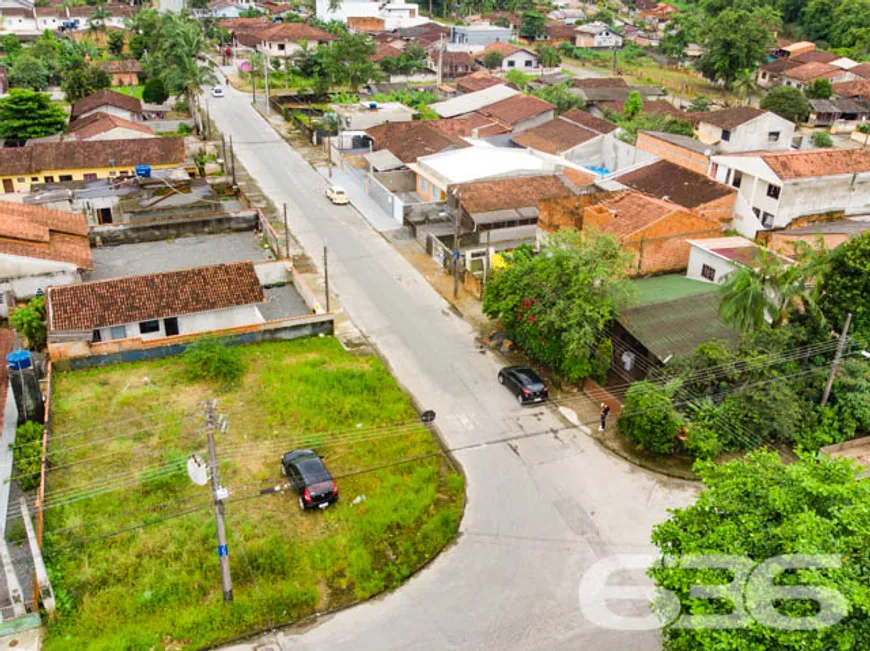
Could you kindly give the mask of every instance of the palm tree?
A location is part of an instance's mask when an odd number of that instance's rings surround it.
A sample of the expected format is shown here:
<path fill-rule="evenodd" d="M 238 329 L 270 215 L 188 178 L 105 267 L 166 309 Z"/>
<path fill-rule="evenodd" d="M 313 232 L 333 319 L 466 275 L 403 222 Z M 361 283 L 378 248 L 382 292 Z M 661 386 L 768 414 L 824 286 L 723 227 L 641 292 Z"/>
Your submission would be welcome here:
<path fill-rule="evenodd" d="M 742 100 L 744 104 L 748 103 L 749 98 L 758 92 L 758 86 L 754 71 L 746 69 L 739 72 L 731 84 L 731 90 L 737 94 Z"/>
<path fill-rule="evenodd" d="M 768 313 L 774 311 L 775 307 L 763 278 L 752 267 L 741 267 L 730 273 L 722 287 L 723 294 L 719 306 L 719 315 L 728 323 L 741 332 L 745 332 L 759 329 L 763 327 Z"/>
<path fill-rule="evenodd" d="M 200 65 L 198 58 L 200 54 L 207 46 L 207 41 L 201 24 L 184 15 L 168 14 L 164 19 L 164 35 L 155 56 L 155 64 L 158 69 L 162 69 L 161 75 L 166 86 L 174 92 L 183 92 L 190 105 L 203 86 L 217 83 L 217 78 L 213 70 L 213 64 Z"/>
<path fill-rule="evenodd" d="M 112 16 L 103 4 L 99 4 L 92 13 L 89 19 L 89 31 L 93 32 L 106 30 L 105 21 Z"/>

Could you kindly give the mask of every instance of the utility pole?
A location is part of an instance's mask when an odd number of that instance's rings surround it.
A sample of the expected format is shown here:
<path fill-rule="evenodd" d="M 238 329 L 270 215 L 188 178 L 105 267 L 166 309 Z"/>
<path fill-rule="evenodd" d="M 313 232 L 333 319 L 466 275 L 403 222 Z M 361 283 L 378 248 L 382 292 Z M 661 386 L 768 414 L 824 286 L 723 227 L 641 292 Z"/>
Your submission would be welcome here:
<path fill-rule="evenodd" d="M 265 80 L 265 88 L 266 110 L 266 114 L 268 118 L 271 113 L 270 107 L 269 86 L 269 66 L 270 68 L 269 53 L 266 49 L 265 58 L 264 72 Z"/>
<path fill-rule="evenodd" d="M 454 209 L 455 212 L 453 246 L 453 268 L 454 282 L 453 295 L 455 299 L 458 298 L 459 284 L 459 263 L 460 253 L 459 248 L 460 214 L 460 210 L 458 206 Z"/>
<path fill-rule="evenodd" d="M 437 83 L 436 85 L 440 87 L 442 85 L 443 75 L 443 50 L 444 46 L 443 41 L 443 33 L 439 38 L 439 53 L 438 58 L 437 79 Z"/>
<path fill-rule="evenodd" d="M 848 313 L 846 319 L 839 341 L 826 385 L 821 402 L 821 407 L 824 407 L 828 401 L 833 382 L 848 339 L 848 333 L 850 326 L 852 317 L 852 313 Z"/>
<path fill-rule="evenodd" d="M 226 174 L 227 169 L 228 165 L 227 155 L 226 142 L 225 136 L 221 132 L 222 162 L 224 174 Z"/>
<path fill-rule="evenodd" d="M 205 103 L 206 107 L 206 119 L 205 128 L 207 136 L 207 140 L 211 140 L 211 129 L 210 112 L 208 100 L 207 99 Z"/>
<path fill-rule="evenodd" d="M 330 310 L 330 296 L 329 285 L 328 262 L 328 250 L 326 245 L 324 245 L 323 250 L 323 255 L 324 275 L 325 285 L 326 307 L 326 311 L 329 312 Z"/>
<path fill-rule="evenodd" d="M 222 415 L 219 420 L 216 410 L 216 403 L 215 399 L 208 399 L 205 404 L 206 431 L 208 439 L 209 462 L 211 473 L 211 477 L 217 533 L 218 548 L 223 596 L 224 601 L 228 603 L 233 601 L 233 593 L 228 554 L 228 547 L 224 519 L 224 507 L 223 500 L 227 495 L 227 491 L 221 487 L 219 481 L 214 432 L 219 428 L 225 433 L 228 423 Z"/>
<path fill-rule="evenodd" d="M 483 280 L 481 290 L 481 296 L 488 280 L 488 275 L 490 263 L 491 250 L 490 249 L 490 239 L 491 231 L 488 229 L 486 232 L 486 254 L 484 259 Z"/>
<path fill-rule="evenodd" d="M 229 137 L 231 164 L 232 183 L 235 188 L 237 186 L 236 175 L 236 169 L 234 153 L 232 134 Z"/>
<path fill-rule="evenodd" d="M 288 259 L 290 258 L 290 234 L 288 222 L 287 210 L 287 206 L 286 201 L 283 205 L 283 219 L 285 231 L 285 245 L 286 253 L 285 258 Z"/>
<path fill-rule="evenodd" d="M 327 149 L 328 163 L 328 175 L 331 180 L 333 175 L 332 170 L 332 165 L 331 142 L 331 135 L 327 133 L 326 145 Z"/>

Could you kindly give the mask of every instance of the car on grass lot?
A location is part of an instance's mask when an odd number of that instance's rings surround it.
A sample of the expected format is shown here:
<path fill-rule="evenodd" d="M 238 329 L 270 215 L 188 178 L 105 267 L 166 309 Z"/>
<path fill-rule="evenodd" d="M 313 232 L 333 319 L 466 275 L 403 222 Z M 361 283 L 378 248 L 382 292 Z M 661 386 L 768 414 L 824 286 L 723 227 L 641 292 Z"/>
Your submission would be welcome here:
<path fill-rule="evenodd" d="M 344 189 L 338 186 L 330 185 L 326 189 L 325 194 L 333 204 L 340 205 L 349 204 L 349 197 Z"/>
<path fill-rule="evenodd" d="M 548 390 L 543 381 L 533 369 L 521 366 L 509 366 L 501 369 L 498 374 L 498 381 L 512 392 L 520 404 L 543 402 L 548 398 Z"/>
<path fill-rule="evenodd" d="M 212 88 L 211 93 L 212 97 L 219 98 L 223 97 L 225 96 L 225 92 L 223 88 L 221 87 L 216 87 L 218 86 Z"/>
<path fill-rule="evenodd" d="M 315 508 L 324 509 L 338 500 L 339 495 L 337 486 L 322 460 L 312 449 L 299 449 L 284 454 L 281 461 L 281 472 L 287 477 L 288 481 L 299 496 L 299 507 L 304 510 Z"/>

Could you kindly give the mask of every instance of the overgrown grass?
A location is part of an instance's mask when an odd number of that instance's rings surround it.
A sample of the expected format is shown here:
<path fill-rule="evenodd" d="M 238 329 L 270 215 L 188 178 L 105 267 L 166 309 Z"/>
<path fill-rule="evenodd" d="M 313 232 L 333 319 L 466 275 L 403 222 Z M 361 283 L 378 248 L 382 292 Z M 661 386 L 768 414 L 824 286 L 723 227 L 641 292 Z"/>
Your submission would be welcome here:
<path fill-rule="evenodd" d="M 226 511 L 235 602 L 228 606 L 222 600 L 209 488 L 193 486 L 183 466 L 189 453 L 206 454 L 199 401 L 213 394 L 213 383 L 190 383 L 178 358 L 56 374 L 53 406 L 54 428 L 51 449 L 45 546 L 62 615 L 48 626 L 45 651 L 187 649 L 218 642 L 361 599 L 398 584 L 454 537 L 461 514 L 463 482 L 439 453 L 431 434 L 418 423 L 410 402 L 376 358 L 347 354 L 333 338 L 267 343 L 243 347 L 247 370 L 238 387 L 220 395 L 219 410 L 230 418 L 229 432 L 218 439 L 221 481 L 231 492 Z M 279 461 L 281 453 L 308 445 L 323 455 L 341 490 L 341 501 L 324 512 L 302 513 L 292 492 L 260 496 L 258 489 L 280 483 Z M 116 536 L 100 537 L 144 524 L 150 524 Z M 132 485 L 102 493 L 124 481 Z"/>
<path fill-rule="evenodd" d="M 144 89 L 144 85 L 136 85 L 131 87 L 121 85 L 123 86 L 114 86 L 110 89 L 123 94 L 130 95 L 141 100 Z"/>

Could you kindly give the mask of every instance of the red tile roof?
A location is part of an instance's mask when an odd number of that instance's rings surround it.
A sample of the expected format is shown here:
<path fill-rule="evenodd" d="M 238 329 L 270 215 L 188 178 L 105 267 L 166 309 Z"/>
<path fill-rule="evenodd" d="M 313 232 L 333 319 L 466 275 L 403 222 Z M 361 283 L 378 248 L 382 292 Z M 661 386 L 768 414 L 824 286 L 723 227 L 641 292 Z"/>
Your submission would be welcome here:
<path fill-rule="evenodd" d="M 787 180 L 802 178 L 823 177 L 866 172 L 870 171 L 870 151 L 861 149 L 831 149 L 765 152 L 748 152 L 742 155 L 760 156 L 771 169 L 780 179 Z"/>
<path fill-rule="evenodd" d="M 607 120 L 602 119 L 592 115 L 586 111 L 576 108 L 568 111 L 560 116 L 562 120 L 567 120 L 574 123 L 602 134 L 610 133 L 618 128 L 617 125 Z"/>
<path fill-rule="evenodd" d="M 686 208 L 694 208 L 737 192 L 736 189 L 719 183 L 705 176 L 665 160 L 661 160 L 615 177 L 616 181 L 633 189 L 651 196 L 670 201 Z"/>
<path fill-rule="evenodd" d="M 75 264 L 79 270 L 88 270 L 93 268 L 86 219 L 80 214 L 48 209 L 38 206 L 6 202 L 0 202 L 0 254 L 35 258 Z"/>
<path fill-rule="evenodd" d="M 628 236 L 646 227 L 673 212 L 683 210 L 683 208 L 671 202 L 653 198 L 635 191 L 616 192 L 602 200 L 600 204 L 610 212 L 610 217 L 600 227 L 602 232 L 612 234 L 620 238 Z"/>
<path fill-rule="evenodd" d="M 111 74 L 130 73 L 138 73 L 143 71 L 142 65 L 135 59 L 126 59 L 124 60 L 96 61 L 95 65 Z"/>
<path fill-rule="evenodd" d="M 303 23 L 279 23 L 267 28 L 259 33 L 261 40 L 270 41 L 297 41 L 304 40 L 312 42 L 318 41 L 319 42 L 339 40 L 336 36 L 330 33 Z"/>
<path fill-rule="evenodd" d="M 870 62 L 865 62 L 851 68 L 847 71 L 858 76 L 865 79 L 870 79 Z"/>
<path fill-rule="evenodd" d="M 495 77 L 484 71 L 476 71 L 455 80 L 455 85 L 457 89 L 465 93 L 473 92 L 497 85 L 502 84 L 503 80 Z"/>
<path fill-rule="evenodd" d="M 524 48 L 517 46 L 513 44 L 501 41 L 496 41 L 488 45 L 481 51 L 477 53 L 476 58 L 481 61 L 489 52 L 496 52 L 500 54 L 505 58 L 522 51 L 530 52 Z"/>
<path fill-rule="evenodd" d="M 119 93 L 109 90 L 102 90 L 85 97 L 72 105 L 71 120 L 74 120 L 85 113 L 104 106 L 111 106 L 125 110 L 138 115 L 142 115 L 142 105 L 140 100 L 129 95 Z"/>
<path fill-rule="evenodd" d="M 555 109 L 552 104 L 534 96 L 518 94 L 484 107 L 478 112 L 487 117 L 493 118 L 504 124 L 513 126 L 524 120 L 529 119 Z"/>
<path fill-rule="evenodd" d="M 525 130 L 511 138 L 515 144 L 551 154 L 558 154 L 602 135 L 598 133 L 561 118 L 557 118 L 538 126 Z"/>
<path fill-rule="evenodd" d="M 739 106 L 716 111 L 698 112 L 685 114 L 685 117 L 696 123 L 704 122 L 727 130 L 733 129 L 754 119 L 766 113 L 765 110 L 755 108 L 747 106 Z"/>
<path fill-rule="evenodd" d="M 846 82 L 842 82 L 833 84 L 833 88 L 834 94 L 842 98 L 859 97 L 870 97 L 870 79 L 859 79 Z"/>
<path fill-rule="evenodd" d="M 629 86 L 623 78 L 617 77 L 592 77 L 583 79 L 579 78 L 575 78 L 572 80 L 574 88 L 625 88 Z"/>
<path fill-rule="evenodd" d="M 79 119 L 72 122 L 67 129 L 67 134 L 73 134 L 80 139 L 84 140 L 109 131 L 116 128 L 122 128 L 157 136 L 150 127 L 140 122 L 134 122 L 100 111 Z"/>
<path fill-rule="evenodd" d="M 797 67 L 789 69 L 783 73 L 783 76 L 802 82 L 809 82 L 816 79 L 833 77 L 843 73 L 843 70 L 835 66 L 817 61 L 813 62 L 805 63 Z"/>
<path fill-rule="evenodd" d="M 370 129 L 365 132 L 374 142 L 374 149 L 378 150 L 387 149 L 402 162 L 407 163 L 415 162 L 417 158 L 453 148 L 463 148 L 470 145 L 457 136 L 443 132 L 438 127 L 438 121 L 417 121 L 398 123 L 387 123 Z"/>
<path fill-rule="evenodd" d="M 476 113 L 470 113 L 464 115 L 432 122 L 437 128 L 445 133 L 462 137 L 472 137 L 485 138 L 508 133 L 510 129 L 500 124 L 492 119 Z"/>
<path fill-rule="evenodd" d="M 557 175 L 546 175 L 542 176 L 527 176 L 467 183 L 451 186 L 450 190 L 458 198 L 463 209 L 471 214 L 501 210 L 537 207 L 542 200 L 571 196 L 575 193 Z"/>
<path fill-rule="evenodd" d="M 207 266 L 190 269 L 48 288 L 47 299 L 50 331 L 79 331 L 226 308 L 263 302 L 264 295 L 252 262 L 235 263 Z"/>
<path fill-rule="evenodd" d="M 789 60 L 802 64 L 814 62 L 822 63 L 826 64 L 839 58 L 839 55 L 833 53 L 820 50 L 813 50 L 789 57 Z"/>

